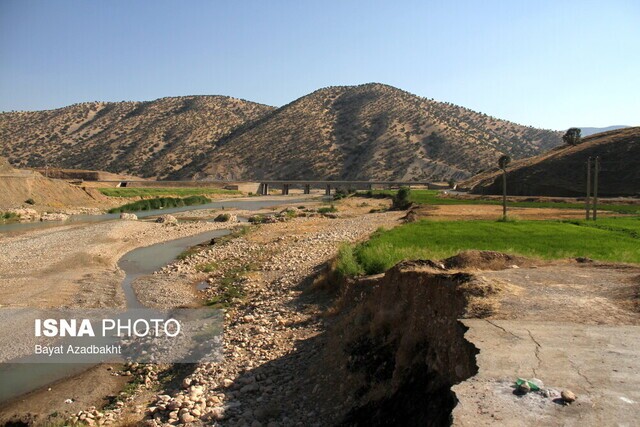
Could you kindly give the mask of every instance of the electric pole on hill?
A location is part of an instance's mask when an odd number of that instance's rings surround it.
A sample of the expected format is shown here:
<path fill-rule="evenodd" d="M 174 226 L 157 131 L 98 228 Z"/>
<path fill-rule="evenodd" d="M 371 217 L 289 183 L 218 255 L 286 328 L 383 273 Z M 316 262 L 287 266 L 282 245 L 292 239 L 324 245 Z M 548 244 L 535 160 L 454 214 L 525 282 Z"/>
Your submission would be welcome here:
<path fill-rule="evenodd" d="M 590 220 L 590 204 L 591 182 L 591 157 L 589 157 L 586 164 L 587 164 L 587 168 L 586 191 L 585 206 L 586 212 L 586 220 Z"/>
<path fill-rule="evenodd" d="M 598 187 L 600 164 L 600 160 L 599 156 L 596 156 L 593 163 L 593 206 L 591 207 L 592 176 L 591 172 L 592 168 L 592 157 L 589 157 L 587 161 L 587 172 L 586 195 L 585 202 L 586 216 L 586 220 L 592 219 L 597 220 Z M 591 208 L 593 213 L 591 215 Z"/>
<path fill-rule="evenodd" d="M 593 204 L 593 220 L 597 220 L 597 214 L 598 194 L 598 178 L 600 166 L 600 160 L 599 156 L 596 156 L 595 161 L 594 179 Z"/>

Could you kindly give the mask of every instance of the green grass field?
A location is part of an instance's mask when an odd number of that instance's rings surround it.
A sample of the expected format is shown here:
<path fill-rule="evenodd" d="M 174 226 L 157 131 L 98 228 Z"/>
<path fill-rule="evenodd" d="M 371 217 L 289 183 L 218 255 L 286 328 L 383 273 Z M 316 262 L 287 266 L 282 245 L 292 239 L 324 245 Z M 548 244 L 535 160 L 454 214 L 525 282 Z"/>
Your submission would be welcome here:
<path fill-rule="evenodd" d="M 543 259 L 555 259 L 581 256 L 598 260 L 640 263 L 640 217 L 603 218 L 595 222 L 579 221 L 525 221 L 509 222 L 487 221 L 421 221 L 404 225 L 387 231 L 381 230 L 375 233 L 370 240 L 355 247 L 343 247 L 340 251 L 337 269 L 340 275 L 375 274 L 385 271 L 400 261 L 408 259 L 442 259 L 470 249 L 498 251 Z"/>
<path fill-rule="evenodd" d="M 168 196 L 179 196 L 183 197 L 188 196 L 203 195 L 224 194 L 233 195 L 242 193 L 240 191 L 209 188 L 190 188 L 168 187 L 148 188 L 126 187 L 124 188 L 99 188 L 99 191 L 103 194 L 109 197 L 145 197 Z"/>
<path fill-rule="evenodd" d="M 410 195 L 410 201 L 417 204 L 442 205 L 501 205 L 501 200 L 460 199 L 451 197 L 443 197 L 438 190 L 411 190 Z M 513 207 L 548 208 L 584 209 L 584 203 L 546 202 L 508 202 L 508 206 Z M 640 214 L 640 205 L 604 204 L 600 203 L 597 210 L 611 211 L 624 214 Z M 387 190 L 373 190 L 370 194 L 374 197 L 392 197 L 397 191 Z M 369 192 L 357 192 L 358 196 L 368 197 Z"/>

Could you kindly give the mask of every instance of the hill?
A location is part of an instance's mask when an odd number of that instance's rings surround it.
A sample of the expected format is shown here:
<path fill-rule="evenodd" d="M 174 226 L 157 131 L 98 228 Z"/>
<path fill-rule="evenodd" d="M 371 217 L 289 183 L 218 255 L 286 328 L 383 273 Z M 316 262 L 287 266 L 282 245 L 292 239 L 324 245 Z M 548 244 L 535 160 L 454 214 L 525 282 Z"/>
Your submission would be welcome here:
<path fill-rule="evenodd" d="M 598 133 L 607 132 L 613 130 L 621 129 L 629 127 L 630 126 L 622 125 L 612 125 L 614 126 L 600 127 L 602 128 L 594 127 L 581 127 L 581 133 L 582 137 L 585 137 L 593 135 Z"/>
<path fill-rule="evenodd" d="M 69 207 L 101 207 L 106 198 L 97 191 L 78 187 L 61 180 L 46 178 L 36 171 L 14 169 L 5 158 L 0 157 L 0 210 L 10 209 L 25 206 L 25 200 L 32 199 L 37 209 Z"/>
<path fill-rule="evenodd" d="M 558 147 L 538 156 L 514 162 L 510 166 L 507 171 L 508 183 L 507 187 L 509 195 L 572 196 L 583 196 L 586 192 L 586 162 L 588 158 L 599 156 L 601 160 L 601 170 L 599 176 L 599 196 L 631 196 L 640 195 L 640 127 L 631 127 L 597 134 L 583 139 L 582 143 L 576 146 L 566 146 Z M 470 187 L 473 193 L 484 194 L 501 194 L 502 189 L 499 170 L 494 169 L 463 182 L 461 186 Z"/>
<path fill-rule="evenodd" d="M 0 155 L 6 156 L 17 167 L 44 167 L 46 163 L 50 167 L 98 170 L 150 177 L 163 178 L 191 161 L 193 156 L 214 148 L 211 144 L 242 124 L 259 118 L 274 108 L 224 96 L 189 96 L 185 97 L 164 98 L 148 102 L 123 102 L 113 103 L 95 102 L 78 104 L 54 110 L 32 112 L 0 113 Z"/>
<path fill-rule="evenodd" d="M 98 170 L 157 178 L 200 179 L 316 178 L 337 179 L 420 179 L 437 180 L 465 178 L 491 166 L 503 152 L 521 158 L 538 154 L 561 143 L 561 133 L 518 125 L 448 103 L 435 102 L 383 84 L 367 84 L 358 86 L 329 87 L 314 92 L 278 109 L 231 98 L 213 96 L 166 98 L 144 103 L 96 103 L 80 104 L 56 110 L 25 113 L 7 113 L 0 115 L 0 141 L 3 146 L 1 153 L 18 166 L 42 167 L 47 160 L 49 166 Z"/>
<path fill-rule="evenodd" d="M 329 179 L 420 179 L 439 180 L 464 178 L 492 165 L 502 152 L 507 152 L 518 158 L 536 154 L 561 143 L 560 133 L 527 127 L 504 121 L 454 105 L 422 98 L 390 86 L 379 84 L 367 84 L 358 86 L 343 86 L 320 89 L 270 113 L 260 120 L 238 129 L 217 143 L 218 148 L 207 156 L 202 155 L 174 176 L 179 178 L 196 177 L 212 177 L 220 179 L 259 178 L 304 178 L 321 177 Z"/>

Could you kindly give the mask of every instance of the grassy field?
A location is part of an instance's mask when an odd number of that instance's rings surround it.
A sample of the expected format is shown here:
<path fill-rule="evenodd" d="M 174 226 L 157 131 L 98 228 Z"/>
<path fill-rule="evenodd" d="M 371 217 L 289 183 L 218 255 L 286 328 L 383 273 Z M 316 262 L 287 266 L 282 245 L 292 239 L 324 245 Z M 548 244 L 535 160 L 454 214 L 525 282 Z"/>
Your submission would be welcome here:
<path fill-rule="evenodd" d="M 199 205 L 210 203 L 211 200 L 203 196 L 191 196 L 184 198 L 180 198 L 164 197 L 140 200 L 135 202 L 126 204 L 119 207 L 110 209 L 108 213 L 132 212 L 152 210 L 177 207 Z"/>
<path fill-rule="evenodd" d="M 403 259 L 442 259 L 467 249 L 491 250 L 544 259 L 555 259 L 581 256 L 598 260 L 640 263 L 640 217 L 600 219 L 596 222 L 577 221 L 526 221 L 508 222 L 486 221 L 421 221 L 404 225 L 388 231 L 380 230 L 374 234 L 370 240 L 355 247 L 346 246 L 340 249 L 337 271 L 344 276 L 382 273 Z"/>
<path fill-rule="evenodd" d="M 442 205 L 501 205 L 501 200 L 462 199 L 442 196 L 438 190 L 411 190 L 410 195 L 410 201 L 417 204 Z M 546 202 L 507 202 L 510 207 L 550 208 L 584 209 L 584 203 Z M 640 205 L 604 204 L 600 203 L 597 210 L 611 211 L 624 214 L 640 214 Z M 392 197 L 397 191 L 387 190 L 375 190 L 370 193 L 374 197 Z M 356 195 L 367 197 L 369 196 L 369 192 L 360 192 Z"/>
<path fill-rule="evenodd" d="M 210 188 L 188 188 L 170 187 L 148 188 L 127 187 L 123 188 L 99 188 L 99 191 L 103 194 L 110 197 L 145 197 L 168 196 L 178 196 L 182 197 L 200 195 L 226 194 L 231 195 L 241 194 L 241 191 Z"/>

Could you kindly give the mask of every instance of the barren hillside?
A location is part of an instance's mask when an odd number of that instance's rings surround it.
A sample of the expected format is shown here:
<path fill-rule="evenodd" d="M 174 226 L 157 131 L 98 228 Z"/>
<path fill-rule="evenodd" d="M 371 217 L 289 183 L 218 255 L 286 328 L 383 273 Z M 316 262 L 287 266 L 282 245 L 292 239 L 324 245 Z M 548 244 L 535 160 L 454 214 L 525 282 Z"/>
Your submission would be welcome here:
<path fill-rule="evenodd" d="M 0 157 L 0 210 L 10 209 L 22 207 L 28 207 L 40 210 L 51 208 L 74 207 L 103 207 L 106 197 L 97 191 L 76 186 L 62 180 L 46 178 L 37 172 L 29 170 L 20 170 L 12 168 L 4 157 Z M 35 206 L 24 203 L 30 198 Z"/>
<path fill-rule="evenodd" d="M 582 143 L 576 146 L 562 146 L 541 155 L 515 162 L 507 169 L 508 193 L 512 195 L 573 196 L 583 196 L 586 191 L 586 162 L 588 158 L 599 156 L 601 160 L 601 168 L 599 176 L 599 195 L 604 196 L 631 196 L 640 194 L 640 127 L 631 127 L 597 134 L 583 139 Z M 498 169 L 494 168 L 471 179 L 461 185 L 472 188 L 473 193 L 486 194 L 499 194 L 502 190 Z"/>
<path fill-rule="evenodd" d="M 129 102 L 109 103 L 97 102 L 78 104 L 54 110 L 0 114 L 0 154 L 7 157 L 15 167 L 43 167 L 46 161 L 50 167 L 99 170 L 150 177 L 163 178 L 190 162 L 194 155 L 211 151 L 213 143 L 241 124 L 261 117 L 274 108 L 224 96 L 189 96 L 187 97 L 164 98 L 149 102 Z"/>
<path fill-rule="evenodd" d="M 49 111 L 0 114 L 0 155 L 6 155 L 15 166 L 42 167 L 46 163 L 55 167 L 99 170 L 158 178 L 204 178 L 229 179 L 278 178 L 374 179 L 421 179 L 436 180 L 465 178 L 491 166 L 503 152 L 518 158 L 533 156 L 561 143 L 560 133 L 527 127 L 504 121 L 451 104 L 432 101 L 383 84 L 323 88 L 278 109 L 228 97 L 200 96 L 165 98 L 150 102 L 86 103 Z"/>
<path fill-rule="evenodd" d="M 464 178 L 492 165 L 501 153 L 507 152 L 517 158 L 534 155 L 559 144 L 561 140 L 559 133 L 527 127 L 504 121 L 454 105 L 422 98 L 390 86 L 379 84 L 322 88 L 273 112 L 254 124 L 241 128 L 220 141 L 217 149 L 207 156 L 203 155 L 175 175 L 182 178 L 211 176 L 217 178 L 303 178 L 320 177 L 332 179 L 433 179 Z"/>

